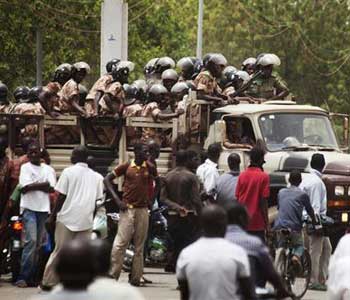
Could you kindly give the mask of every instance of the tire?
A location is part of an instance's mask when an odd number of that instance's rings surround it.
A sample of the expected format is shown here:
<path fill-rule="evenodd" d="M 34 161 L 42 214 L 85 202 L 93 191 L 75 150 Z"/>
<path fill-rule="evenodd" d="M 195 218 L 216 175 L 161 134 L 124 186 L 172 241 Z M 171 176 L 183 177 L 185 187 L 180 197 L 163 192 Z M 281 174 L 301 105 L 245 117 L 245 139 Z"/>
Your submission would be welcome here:
<path fill-rule="evenodd" d="M 302 270 L 301 271 L 294 274 L 292 272 L 288 271 L 288 281 L 287 279 L 288 286 L 290 290 L 295 296 L 297 299 L 301 299 L 305 294 L 308 288 L 310 282 L 311 274 L 311 260 L 309 252 L 305 249 L 304 248 L 304 253 L 301 259 Z"/>

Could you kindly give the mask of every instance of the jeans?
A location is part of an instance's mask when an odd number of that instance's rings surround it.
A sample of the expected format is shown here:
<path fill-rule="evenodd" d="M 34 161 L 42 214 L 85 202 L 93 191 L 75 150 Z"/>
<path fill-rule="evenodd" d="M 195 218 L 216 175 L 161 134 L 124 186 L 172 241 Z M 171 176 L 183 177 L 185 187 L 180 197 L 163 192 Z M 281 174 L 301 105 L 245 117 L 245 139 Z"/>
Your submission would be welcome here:
<path fill-rule="evenodd" d="M 291 232 L 290 235 L 292 250 L 292 254 L 301 258 L 304 252 L 304 243 L 303 236 L 301 232 Z M 278 243 L 277 247 L 279 248 L 286 247 L 286 239 L 285 235 L 281 234 L 279 234 L 278 237 Z"/>
<path fill-rule="evenodd" d="M 21 260 L 21 269 L 18 280 L 24 280 L 27 282 L 31 282 L 33 279 L 36 271 L 38 259 L 39 250 L 42 244 L 45 227 L 45 222 L 47 218 L 48 214 L 47 212 L 36 212 L 28 209 L 24 209 L 22 216 L 22 220 L 24 229 L 25 238 L 23 250 Z"/>

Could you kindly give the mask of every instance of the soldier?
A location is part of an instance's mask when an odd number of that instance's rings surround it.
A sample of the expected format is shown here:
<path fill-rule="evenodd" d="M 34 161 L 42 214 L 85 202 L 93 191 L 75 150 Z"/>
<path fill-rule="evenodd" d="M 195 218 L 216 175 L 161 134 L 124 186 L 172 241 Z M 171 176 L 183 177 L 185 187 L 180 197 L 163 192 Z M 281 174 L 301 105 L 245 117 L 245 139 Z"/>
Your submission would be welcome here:
<path fill-rule="evenodd" d="M 57 82 L 59 83 L 61 87 L 69 80 L 71 79 L 72 71 L 72 65 L 71 65 L 67 63 L 62 63 L 64 64 L 59 65 L 55 70 L 52 82 Z"/>
<path fill-rule="evenodd" d="M 200 60 L 194 57 L 182 57 L 177 63 L 177 68 L 181 69 L 180 70 L 180 76 L 179 81 L 191 81 L 195 71 L 195 65 L 197 61 L 199 61 Z"/>
<path fill-rule="evenodd" d="M 42 106 L 40 102 L 39 95 L 44 89 L 40 86 L 35 87 L 31 88 L 28 94 L 28 101 L 18 104 L 15 108 L 13 112 L 16 114 L 29 115 L 42 115 L 46 113 L 45 109 Z M 36 122 L 29 119 L 26 122 L 25 128 L 21 130 L 22 136 L 37 137 L 38 131 L 38 126 Z"/>
<path fill-rule="evenodd" d="M 139 80 L 135 80 L 132 84 L 133 87 L 136 87 L 138 92 L 137 91 L 136 99 L 138 103 L 144 104 L 146 101 L 147 96 L 146 98 L 148 88 L 147 85 L 146 81 L 141 79 L 137 79 Z"/>
<path fill-rule="evenodd" d="M 152 79 L 154 78 L 155 65 L 159 58 L 157 57 L 158 58 L 153 58 L 148 61 L 144 67 L 144 72 L 145 78 L 147 82 Z"/>
<path fill-rule="evenodd" d="M 155 63 L 154 68 L 154 72 L 155 78 L 159 81 L 161 80 L 161 76 L 164 71 L 168 69 L 172 69 L 175 68 L 175 63 L 173 59 L 169 57 L 165 56 L 158 59 Z"/>
<path fill-rule="evenodd" d="M 171 101 L 172 110 L 178 113 L 179 115 L 184 113 L 186 109 L 186 96 L 188 93 L 190 88 L 189 87 L 185 82 L 178 82 L 173 86 L 171 90 L 172 102 Z"/>
<path fill-rule="evenodd" d="M 159 84 L 155 84 L 150 87 L 149 94 L 148 104 L 145 105 L 141 113 L 141 117 L 152 117 L 156 121 L 163 121 L 178 117 L 180 112 L 172 112 L 169 107 L 168 95 L 169 93 L 163 85 Z M 163 147 L 169 146 L 169 139 L 166 135 L 161 129 L 149 128 L 143 128 L 141 142 L 147 142 L 152 139 L 156 141 L 160 145 Z"/>
<path fill-rule="evenodd" d="M 262 72 L 262 75 L 255 79 L 252 84 L 247 91 L 247 94 L 255 98 L 259 98 L 263 101 L 270 100 L 283 99 L 290 93 L 285 83 L 276 75 L 272 74 L 273 66 L 279 66 L 281 62 L 279 58 L 274 54 L 266 53 L 268 54 L 263 54 L 257 59 L 256 66 L 256 70 Z"/>
<path fill-rule="evenodd" d="M 8 89 L 6 85 L 4 83 L 0 82 L 0 113 L 9 113 L 11 109 L 11 105 L 9 101 L 8 100 Z"/>
<path fill-rule="evenodd" d="M 85 117 L 87 116 L 86 112 L 83 108 L 79 106 L 79 84 L 86 76 L 90 72 L 90 68 L 88 64 L 84 62 L 78 62 L 73 65 L 72 72 L 72 78 L 66 82 L 62 88 L 59 93 L 59 109 L 62 114 L 69 113 L 77 113 Z"/>
<path fill-rule="evenodd" d="M 221 76 L 224 69 L 227 64 L 226 58 L 221 54 L 210 54 L 205 56 L 203 60 L 204 64 L 204 70 L 198 75 L 194 81 L 197 91 L 197 98 L 200 99 L 210 101 L 222 102 L 223 99 L 227 100 L 227 97 L 222 95 L 220 87 L 218 85 L 217 81 Z"/>
<path fill-rule="evenodd" d="M 242 64 L 242 70 L 247 72 L 250 76 L 255 72 L 256 58 L 252 57 L 248 57 L 250 58 L 245 59 Z"/>
<path fill-rule="evenodd" d="M 166 88 L 168 91 L 169 92 L 170 92 L 172 87 L 176 84 L 179 78 L 179 77 L 177 73 L 174 69 L 168 69 L 164 71 L 161 76 L 162 82 L 162 83 Z"/>
<path fill-rule="evenodd" d="M 128 81 L 129 74 L 134 68 L 134 63 L 127 61 L 122 61 L 113 67 L 112 72 L 112 77 L 113 81 L 106 87 L 105 91 L 105 95 L 100 99 L 99 104 L 101 110 L 101 114 L 106 115 L 112 115 L 119 119 L 121 116 L 121 114 L 124 103 L 125 96 L 123 88 L 123 84 L 126 84 Z"/>
<path fill-rule="evenodd" d="M 14 103 L 17 103 L 15 104 L 26 102 L 28 99 L 29 89 L 30 91 L 29 87 L 25 86 L 19 86 L 14 90 L 13 95 L 15 100 Z"/>
<path fill-rule="evenodd" d="M 100 100 L 104 94 L 108 85 L 113 81 L 112 71 L 115 66 L 121 61 L 117 59 L 114 59 L 108 62 L 107 61 L 106 67 L 107 73 L 102 76 L 98 79 L 90 90 L 87 96 L 86 95 L 86 100 L 84 104 L 85 109 L 89 117 L 90 116 L 97 116 L 98 114 L 98 104 Z"/>
<path fill-rule="evenodd" d="M 42 90 L 39 94 L 39 100 L 41 105 L 45 110 L 47 114 L 54 118 L 55 118 L 60 115 L 59 111 L 57 111 L 59 96 L 58 98 L 58 93 L 60 89 L 60 84 L 57 82 L 49 82 Z"/>

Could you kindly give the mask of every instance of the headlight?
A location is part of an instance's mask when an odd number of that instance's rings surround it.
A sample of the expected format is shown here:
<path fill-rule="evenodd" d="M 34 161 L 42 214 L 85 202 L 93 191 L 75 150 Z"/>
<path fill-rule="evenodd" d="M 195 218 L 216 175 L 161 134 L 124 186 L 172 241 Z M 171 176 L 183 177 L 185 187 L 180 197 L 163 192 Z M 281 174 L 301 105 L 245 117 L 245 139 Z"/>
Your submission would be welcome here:
<path fill-rule="evenodd" d="M 335 186 L 335 195 L 338 196 L 343 196 L 344 194 L 345 189 L 344 186 Z"/>

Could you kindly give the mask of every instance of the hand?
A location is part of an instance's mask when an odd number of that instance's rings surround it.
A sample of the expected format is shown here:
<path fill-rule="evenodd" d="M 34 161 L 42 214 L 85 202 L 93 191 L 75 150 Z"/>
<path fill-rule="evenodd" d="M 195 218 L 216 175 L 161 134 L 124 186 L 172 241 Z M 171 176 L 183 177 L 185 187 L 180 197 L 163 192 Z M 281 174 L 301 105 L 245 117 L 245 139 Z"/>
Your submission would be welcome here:
<path fill-rule="evenodd" d="M 127 203 L 122 202 L 124 201 L 119 201 L 118 204 L 118 206 L 121 212 L 122 211 L 123 212 L 127 210 L 128 208 L 126 204 Z"/>
<path fill-rule="evenodd" d="M 231 105 L 235 105 L 240 103 L 239 100 L 238 100 L 234 98 L 229 98 L 227 102 L 227 103 Z"/>
<path fill-rule="evenodd" d="M 50 113 L 50 115 L 52 118 L 56 118 L 60 116 L 61 114 L 57 112 L 54 111 Z"/>
<path fill-rule="evenodd" d="M 187 209 L 181 206 L 179 206 L 178 208 L 177 206 L 177 211 L 181 217 L 183 217 L 187 216 L 188 212 Z"/>

